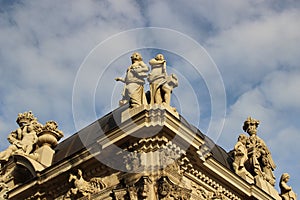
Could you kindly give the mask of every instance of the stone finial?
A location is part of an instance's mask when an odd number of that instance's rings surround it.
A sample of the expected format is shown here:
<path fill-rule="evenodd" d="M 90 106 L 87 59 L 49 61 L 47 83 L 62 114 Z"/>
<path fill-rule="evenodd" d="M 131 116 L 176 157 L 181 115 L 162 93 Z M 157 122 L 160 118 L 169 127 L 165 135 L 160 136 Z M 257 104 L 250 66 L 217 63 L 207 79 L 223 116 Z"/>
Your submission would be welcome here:
<path fill-rule="evenodd" d="M 131 59 L 132 64 L 128 67 L 126 73 L 125 78 L 118 77 L 114 80 L 119 81 L 125 83 L 124 90 L 123 88 L 122 98 L 119 103 L 121 105 L 125 105 L 123 104 L 129 103 L 130 107 L 136 107 L 146 103 L 146 97 L 144 91 L 144 86 L 145 80 L 143 79 L 147 77 L 147 73 L 149 70 L 148 66 L 143 62 L 143 59 L 140 53 L 136 52 L 132 54 Z"/>
<path fill-rule="evenodd" d="M 290 177 L 288 173 L 283 173 L 285 174 L 281 174 L 283 175 L 281 176 L 279 185 L 281 192 L 280 196 L 281 196 L 283 200 L 297 200 L 297 195 L 293 192 L 292 187 L 288 186 L 287 183 L 289 181 Z"/>

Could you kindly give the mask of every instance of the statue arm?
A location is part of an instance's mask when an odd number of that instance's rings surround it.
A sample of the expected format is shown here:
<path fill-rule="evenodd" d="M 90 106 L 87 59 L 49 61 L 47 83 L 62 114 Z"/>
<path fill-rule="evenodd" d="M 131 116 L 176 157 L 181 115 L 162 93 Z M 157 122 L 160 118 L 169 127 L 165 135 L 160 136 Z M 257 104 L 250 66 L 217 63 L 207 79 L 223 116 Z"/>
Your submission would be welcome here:
<path fill-rule="evenodd" d="M 154 58 L 150 60 L 149 63 L 151 66 L 156 65 L 160 65 L 166 63 L 166 60 L 157 60 Z"/>
<path fill-rule="evenodd" d="M 116 81 L 120 81 L 124 83 L 125 83 L 125 79 L 121 77 L 119 77 L 115 78 Z"/>
<path fill-rule="evenodd" d="M 286 182 L 282 181 L 280 185 L 281 185 L 281 187 L 287 191 L 291 191 L 293 189 L 289 186 L 288 186 Z"/>

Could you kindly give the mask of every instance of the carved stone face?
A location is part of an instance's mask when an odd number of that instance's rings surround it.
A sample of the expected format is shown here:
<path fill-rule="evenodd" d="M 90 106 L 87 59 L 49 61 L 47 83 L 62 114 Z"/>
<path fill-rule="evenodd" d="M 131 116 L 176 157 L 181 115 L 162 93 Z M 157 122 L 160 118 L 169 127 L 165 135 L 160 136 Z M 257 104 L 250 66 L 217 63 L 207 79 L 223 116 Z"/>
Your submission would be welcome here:
<path fill-rule="evenodd" d="M 134 63 L 134 61 L 142 61 L 142 57 L 141 54 L 140 54 L 136 52 L 134 53 L 133 53 L 131 57 L 132 63 Z"/>
<path fill-rule="evenodd" d="M 155 58 L 157 60 L 164 60 L 164 58 L 163 54 L 157 54 Z"/>
<path fill-rule="evenodd" d="M 250 136 L 255 135 L 256 135 L 257 131 L 257 127 L 255 123 L 250 122 L 248 125 L 248 127 L 246 131 Z"/>
<path fill-rule="evenodd" d="M 170 190 L 170 187 L 168 183 L 166 182 L 162 182 L 159 186 L 158 191 L 159 195 L 163 197 L 167 196 Z"/>

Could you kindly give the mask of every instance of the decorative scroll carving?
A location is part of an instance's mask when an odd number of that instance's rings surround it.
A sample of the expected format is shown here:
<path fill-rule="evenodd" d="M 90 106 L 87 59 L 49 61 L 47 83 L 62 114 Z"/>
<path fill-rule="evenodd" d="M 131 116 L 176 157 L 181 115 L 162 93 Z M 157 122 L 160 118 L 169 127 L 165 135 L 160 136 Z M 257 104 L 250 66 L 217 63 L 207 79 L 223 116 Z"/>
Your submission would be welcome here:
<path fill-rule="evenodd" d="M 293 192 L 292 187 L 288 186 L 287 183 L 288 182 L 290 177 L 288 173 L 284 173 L 284 175 L 283 173 L 280 179 L 280 183 L 279 184 L 281 192 L 280 197 L 281 195 L 282 200 L 297 200 L 297 195 Z"/>
<path fill-rule="evenodd" d="M 90 181 L 86 181 L 83 177 L 82 172 L 79 168 L 78 170 L 78 173 L 75 175 L 71 174 L 69 178 L 69 182 L 72 182 L 74 185 L 74 187 L 69 190 L 65 196 L 64 199 L 76 199 L 83 196 L 88 198 L 89 200 L 92 193 L 93 194 L 94 194 L 105 188 L 107 186 L 103 183 L 102 179 L 97 177 L 90 179 Z"/>
<path fill-rule="evenodd" d="M 178 86 L 178 79 L 175 74 L 171 74 L 170 76 L 167 75 L 166 66 L 166 60 L 165 60 L 163 55 L 161 54 L 157 54 L 156 57 L 150 60 L 149 63 L 151 66 L 151 71 L 147 78 L 150 84 L 151 104 L 158 104 L 165 103 L 170 106 L 171 97 L 172 89 Z"/>
<path fill-rule="evenodd" d="M 6 183 L 4 183 L 1 179 L 0 182 L 0 200 L 3 200 L 8 199 L 8 194 L 7 194 L 9 190 L 9 189 Z"/>
<path fill-rule="evenodd" d="M 141 54 L 140 54 L 136 52 L 132 54 L 131 58 L 132 64 L 128 67 L 125 78 L 118 77 L 114 80 L 124 82 L 125 84 L 122 95 L 122 100 L 120 100 L 119 105 L 123 105 L 129 102 L 130 107 L 136 107 L 143 104 L 146 104 L 146 97 L 144 91 L 144 82 L 145 84 L 144 78 L 148 77 L 147 76 L 147 73 L 149 70 L 148 66 L 144 63 Z"/>

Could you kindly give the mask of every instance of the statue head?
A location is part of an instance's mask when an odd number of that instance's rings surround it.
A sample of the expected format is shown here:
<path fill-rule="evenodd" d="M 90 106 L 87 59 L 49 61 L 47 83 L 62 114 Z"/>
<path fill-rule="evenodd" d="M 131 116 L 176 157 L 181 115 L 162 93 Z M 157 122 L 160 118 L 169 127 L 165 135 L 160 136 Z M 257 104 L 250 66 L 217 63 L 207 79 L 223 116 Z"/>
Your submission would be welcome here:
<path fill-rule="evenodd" d="M 250 136 L 255 135 L 256 135 L 257 131 L 257 128 L 260 122 L 258 122 L 260 121 L 250 117 L 248 117 L 246 121 L 245 121 L 243 126 L 243 130 L 249 134 Z"/>
<path fill-rule="evenodd" d="M 137 52 L 134 52 L 131 57 L 132 64 L 136 61 L 142 61 L 143 60 L 141 54 Z"/>
<path fill-rule="evenodd" d="M 164 60 L 164 58 L 163 54 L 157 54 L 155 57 L 156 60 L 162 60 L 160 61 Z"/>
<path fill-rule="evenodd" d="M 244 134 L 240 134 L 238 137 L 238 141 L 243 142 L 241 143 L 246 144 L 247 137 L 248 136 Z"/>
<path fill-rule="evenodd" d="M 16 121 L 19 126 L 22 127 L 22 126 L 32 124 L 30 123 L 37 120 L 34 116 L 31 111 L 27 111 L 29 112 L 19 113 Z"/>
<path fill-rule="evenodd" d="M 280 182 L 288 182 L 290 177 L 288 173 L 283 173 L 280 179 Z"/>

